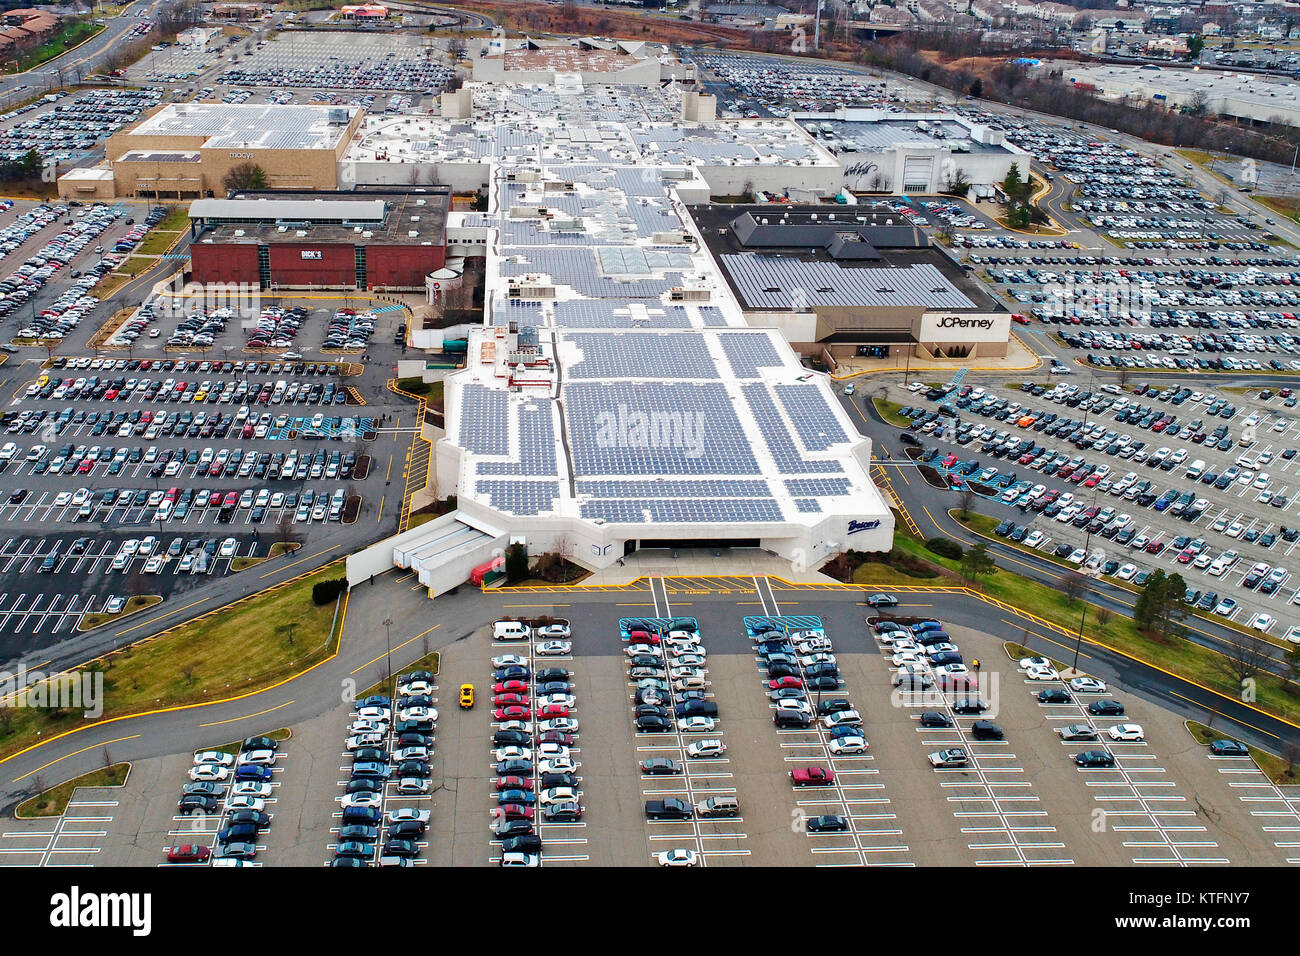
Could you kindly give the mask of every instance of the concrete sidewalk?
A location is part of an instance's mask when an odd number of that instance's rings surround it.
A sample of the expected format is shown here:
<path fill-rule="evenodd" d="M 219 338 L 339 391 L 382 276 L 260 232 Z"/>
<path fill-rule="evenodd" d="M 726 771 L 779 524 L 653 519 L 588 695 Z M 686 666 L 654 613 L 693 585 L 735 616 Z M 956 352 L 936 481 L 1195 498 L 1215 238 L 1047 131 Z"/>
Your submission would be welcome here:
<path fill-rule="evenodd" d="M 832 578 L 814 570 L 795 571 L 789 560 L 758 548 L 730 549 L 683 549 L 650 549 L 625 556 L 623 566 L 615 565 L 596 572 L 580 583 L 590 585 L 621 585 L 645 576 L 682 577 L 721 576 L 745 577 L 770 575 L 780 577 L 793 583 L 838 583 Z"/>

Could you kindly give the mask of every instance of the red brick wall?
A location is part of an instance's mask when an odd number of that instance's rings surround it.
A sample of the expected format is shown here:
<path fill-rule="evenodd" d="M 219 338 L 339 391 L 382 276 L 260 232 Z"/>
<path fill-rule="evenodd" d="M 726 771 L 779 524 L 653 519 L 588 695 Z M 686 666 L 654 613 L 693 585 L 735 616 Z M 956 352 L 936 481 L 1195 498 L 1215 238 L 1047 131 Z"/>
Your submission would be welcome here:
<path fill-rule="evenodd" d="M 367 283 L 372 287 L 403 287 L 423 289 L 426 275 L 445 266 L 445 247 L 441 245 L 389 246 L 366 246 Z"/>
<path fill-rule="evenodd" d="M 190 247 L 193 281 L 200 283 L 227 282 L 245 282 L 255 286 L 259 283 L 257 252 L 257 246 L 252 244 L 219 244 L 193 243 Z"/>
<path fill-rule="evenodd" d="M 355 288 L 355 272 L 354 247 L 350 244 L 340 245 L 299 243 L 289 244 L 269 244 L 269 263 L 272 282 L 282 285 L 299 286 L 322 286 Z M 304 259 L 302 253 L 306 252 L 319 252 L 320 259 Z"/>

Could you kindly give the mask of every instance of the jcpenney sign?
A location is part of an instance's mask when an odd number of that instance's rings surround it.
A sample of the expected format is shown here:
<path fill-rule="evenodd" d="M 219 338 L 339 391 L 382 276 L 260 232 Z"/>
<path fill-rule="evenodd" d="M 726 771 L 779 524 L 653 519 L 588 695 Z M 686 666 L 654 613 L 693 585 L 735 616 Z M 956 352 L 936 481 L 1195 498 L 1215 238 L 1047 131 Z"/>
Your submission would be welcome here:
<path fill-rule="evenodd" d="M 967 313 L 929 312 L 922 315 L 917 333 L 920 341 L 924 343 L 942 343 L 1001 342 L 1008 340 L 1010 330 L 1010 313 Z"/>

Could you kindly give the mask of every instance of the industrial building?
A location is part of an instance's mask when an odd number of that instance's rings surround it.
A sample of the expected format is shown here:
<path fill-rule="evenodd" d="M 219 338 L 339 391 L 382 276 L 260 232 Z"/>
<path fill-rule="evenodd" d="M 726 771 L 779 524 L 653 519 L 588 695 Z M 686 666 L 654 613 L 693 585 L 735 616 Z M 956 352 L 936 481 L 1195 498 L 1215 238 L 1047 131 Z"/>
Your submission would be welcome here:
<path fill-rule="evenodd" d="M 751 325 L 778 327 L 797 352 L 831 358 L 899 356 L 984 358 L 1006 356 L 1010 331 L 1010 316 L 958 262 L 902 217 L 860 211 L 853 207 L 766 205 L 751 206 L 695 205 L 689 209 Z"/>
<path fill-rule="evenodd" d="M 446 261 L 446 227 L 451 195 L 447 188 L 430 187 L 417 189 L 339 193 L 269 191 L 240 193 L 228 199 L 199 199 L 190 205 L 192 240 L 190 251 L 194 282 L 202 283 L 246 283 L 269 289 L 425 290 L 428 275 L 442 268 Z"/>
<path fill-rule="evenodd" d="M 236 167 L 247 163 L 261 168 L 270 189 L 332 190 L 338 188 L 339 161 L 364 117 L 360 107 L 189 103 L 164 105 L 137 124 L 115 134 L 106 141 L 104 165 L 69 171 L 58 182 L 61 197 L 89 199 L 135 198 L 186 199 L 226 195 L 225 176 Z"/>

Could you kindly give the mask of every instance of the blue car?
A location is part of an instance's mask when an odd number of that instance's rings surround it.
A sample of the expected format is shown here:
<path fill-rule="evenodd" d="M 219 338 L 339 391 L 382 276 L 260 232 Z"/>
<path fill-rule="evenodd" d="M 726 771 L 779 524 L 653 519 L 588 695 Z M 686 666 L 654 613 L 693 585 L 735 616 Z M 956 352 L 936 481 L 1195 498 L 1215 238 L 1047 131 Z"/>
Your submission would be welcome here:
<path fill-rule="evenodd" d="M 338 835 L 339 840 L 343 842 L 373 842 L 378 839 L 379 831 L 377 827 L 355 824 L 357 825 L 348 825 L 341 828 Z"/>
<path fill-rule="evenodd" d="M 387 695 L 370 695 L 356 703 L 357 708 L 369 706 L 389 707 L 391 704 L 391 700 Z"/>
<path fill-rule="evenodd" d="M 351 777 L 368 777 L 386 779 L 391 775 L 391 767 L 386 764 L 370 761 L 363 761 L 353 765 Z"/>
<path fill-rule="evenodd" d="M 268 766 L 244 763 L 237 766 L 234 777 L 235 781 L 269 781 L 272 776 L 272 769 Z"/>
<path fill-rule="evenodd" d="M 511 680 L 515 679 L 522 680 L 528 680 L 530 676 L 530 672 L 528 668 L 521 665 L 513 665 L 499 668 L 494 671 L 494 680 L 499 681 Z"/>
<path fill-rule="evenodd" d="M 373 845 L 352 841 L 350 842 L 342 842 L 338 844 L 335 851 L 336 857 L 371 858 L 374 853 Z"/>
<path fill-rule="evenodd" d="M 509 789 L 498 792 L 497 797 L 499 805 L 514 804 L 532 806 L 535 802 L 535 797 L 534 792 L 517 789 Z"/>

